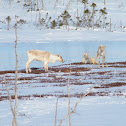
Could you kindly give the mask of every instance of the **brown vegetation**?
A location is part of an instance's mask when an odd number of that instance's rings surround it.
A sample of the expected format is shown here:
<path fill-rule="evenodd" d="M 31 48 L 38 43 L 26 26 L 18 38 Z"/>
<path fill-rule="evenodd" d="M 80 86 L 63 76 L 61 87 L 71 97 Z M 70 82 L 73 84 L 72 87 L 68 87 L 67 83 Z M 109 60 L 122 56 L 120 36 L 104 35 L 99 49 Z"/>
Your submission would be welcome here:
<path fill-rule="evenodd" d="M 43 89 L 44 88 L 48 88 L 48 86 L 51 86 L 51 88 L 67 88 L 68 77 L 70 73 L 70 69 L 71 70 L 71 74 L 70 85 L 72 89 L 72 90 L 76 90 L 74 92 L 72 91 L 70 95 L 71 98 L 74 97 L 80 98 L 85 94 L 80 91 L 76 91 L 79 87 L 83 89 L 84 86 L 88 86 L 92 85 L 92 86 L 98 82 L 98 86 L 95 86 L 96 91 L 94 92 L 91 91 L 87 96 L 110 96 L 108 95 L 115 96 L 122 96 L 125 91 L 125 87 L 124 89 L 118 87 L 126 86 L 126 81 L 125 77 L 126 72 L 124 71 L 116 71 L 116 69 L 111 71 L 112 70 L 106 70 L 102 68 L 97 71 L 91 71 L 91 69 L 87 67 L 82 63 L 77 63 L 71 63 L 71 69 L 69 68 L 69 64 L 61 65 L 53 67 L 49 67 L 49 71 L 48 73 L 43 70 L 45 69 L 33 68 L 32 67 L 32 72 L 28 74 L 26 74 L 25 70 L 20 70 L 17 72 L 23 76 L 18 77 L 19 92 L 21 87 L 21 89 L 32 87 L 30 88 L 39 88 Z M 42 93 L 39 94 L 30 92 L 32 94 L 24 95 L 18 95 L 18 99 L 24 99 L 24 100 L 28 99 L 30 100 L 36 97 L 41 97 L 39 98 L 47 97 L 52 96 L 50 97 L 67 98 L 68 94 L 62 90 L 56 90 L 53 92 L 48 92 L 44 94 Z M 16 71 L 10 70 L 7 71 L 0 71 L 0 75 L 6 75 L 6 82 L 8 85 L 10 91 L 14 90 L 14 87 L 13 87 L 15 79 L 14 76 Z M 5 94 L 5 87 L 4 82 L 1 77 L 1 81 L 0 83 L 2 88 L 0 90 L 1 91 L 0 96 L 0 101 L 6 100 L 10 100 L 6 92 Z M 118 62 L 116 63 L 108 63 L 108 66 L 111 67 L 118 65 L 121 69 L 121 66 L 126 64 L 126 62 Z M 111 88 L 114 88 L 112 87 L 117 87 L 114 91 L 115 92 L 111 92 Z M 14 98 L 14 94 L 13 94 L 11 94 L 12 101 Z M 111 79 L 114 79 L 114 84 L 112 81 L 111 83 Z M 103 89 L 105 90 L 103 92 L 102 88 Z M 96 82 L 93 81 L 97 80 L 96 81 Z"/>

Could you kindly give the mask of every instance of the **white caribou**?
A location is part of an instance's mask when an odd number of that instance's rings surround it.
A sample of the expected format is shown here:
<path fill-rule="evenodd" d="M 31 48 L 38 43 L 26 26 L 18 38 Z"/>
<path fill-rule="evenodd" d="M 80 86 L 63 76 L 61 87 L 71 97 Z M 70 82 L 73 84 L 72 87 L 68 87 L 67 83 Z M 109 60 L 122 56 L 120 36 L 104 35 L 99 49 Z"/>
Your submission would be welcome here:
<path fill-rule="evenodd" d="M 36 60 L 44 62 L 45 73 L 46 72 L 48 71 L 48 65 L 51 61 L 51 63 L 56 63 L 54 62 L 59 61 L 63 63 L 64 63 L 64 62 L 63 58 L 59 55 L 55 55 L 49 52 L 40 50 L 31 50 L 27 52 L 28 56 L 28 62 L 26 64 L 26 73 L 28 73 L 28 71 L 31 72 L 30 65 L 32 61 Z"/>

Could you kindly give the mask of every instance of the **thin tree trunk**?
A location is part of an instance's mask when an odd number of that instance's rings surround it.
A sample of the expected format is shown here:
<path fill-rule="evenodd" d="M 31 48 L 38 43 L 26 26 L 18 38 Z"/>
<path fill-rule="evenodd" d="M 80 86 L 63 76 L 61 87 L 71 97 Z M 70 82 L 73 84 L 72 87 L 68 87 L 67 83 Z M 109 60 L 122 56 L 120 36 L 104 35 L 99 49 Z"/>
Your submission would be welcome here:
<path fill-rule="evenodd" d="M 55 9 L 57 6 L 58 0 L 56 0 L 54 7 Z"/>
<path fill-rule="evenodd" d="M 71 68 L 70 68 L 69 78 L 68 78 L 68 98 L 69 98 L 69 102 L 68 103 L 69 126 L 71 126 L 71 111 L 70 111 L 70 74 L 71 74 Z M 71 65 L 71 64 L 70 64 Z M 71 66 L 70 67 L 71 67 Z"/>
<path fill-rule="evenodd" d="M 10 26 L 9 25 L 9 19 L 8 22 L 8 31 Z"/>
<path fill-rule="evenodd" d="M 105 28 L 105 15 L 103 13 L 103 28 Z"/>
<path fill-rule="evenodd" d="M 104 5 L 106 5 L 106 0 L 104 0 Z"/>
<path fill-rule="evenodd" d="M 89 14 L 88 16 L 88 31 L 89 29 Z"/>
<path fill-rule="evenodd" d="M 96 84 L 88 90 L 87 93 L 83 94 L 81 98 L 77 101 L 73 109 L 70 113 L 70 114 L 74 114 L 76 111 L 76 109 L 78 105 L 82 100 L 82 99 L 88 95 L 97 84 Z M 61 121 L 59 125 L 60 126 L 61 126 L 64 121 L 68 116 L 69 118 L 69 114 L 67 114 Z"/>
<path fill-rule="evenodd" d="M 35 1 L 36 0 L 34 0 L 33 4 L 34 8 L 34 12 L 35 10 L 35 5 L 36 7 Z"/>
<path fill-rule="evenodd" d="M 17 126 L 17 113 L 18 101 L 17 91 L 17 87 L 18 73 L 18 61 L 17 48 L 17 38 L 18 40 L 17 35 L 17 16 L 15 16 L 16 21 L 15 28 L 16 41 L 15 42 L 15 53 L 16 61 L 16 65 L 15 78 L 15 104 L 14 113 L 13 126 L 15 126 L 16 125 Z"/>
<path fill-rule="evenodd" d="M 38 0 L 37 1 L 37 12 L 39 8 L 38 5 Z"/>
<path fill-rule="evenodd" d="M 111 31 L 111 17 L 110 19 L 110 33 Z"/>
<path fill-rule="evenodd" d="M 44 0 L 42 0 L 42 10 L 44 10 Z"/>
<path fill-rule="evenodd" d="M 58 97 L 57 99 L 56 106 L 55 119 L 55 126 L 56 126 L 57 120 L 57 114 L 58 102 Z"/>
<path fill-rule="evenodd" d="M 86 19 L 85 16 L 86 4 L 84 4 L 84 8 L 83 21 L 83 27 L 85 27 L 85 23 Z"/>
<path fill-rule="evenodd" d="M 93 9 L 93 31 L 94 29 L 94 7 Z"/>
<path fill-rule="evenodd" d="M 3 80 L 4 80 L 7 92 L 9 97 L 10 105 L 13 116 L 14 118 L 14 111 L 12 101 L 11 95 L 8 88 L 8 84 L 7 86 L 5 75 L 4 76 Z"/>

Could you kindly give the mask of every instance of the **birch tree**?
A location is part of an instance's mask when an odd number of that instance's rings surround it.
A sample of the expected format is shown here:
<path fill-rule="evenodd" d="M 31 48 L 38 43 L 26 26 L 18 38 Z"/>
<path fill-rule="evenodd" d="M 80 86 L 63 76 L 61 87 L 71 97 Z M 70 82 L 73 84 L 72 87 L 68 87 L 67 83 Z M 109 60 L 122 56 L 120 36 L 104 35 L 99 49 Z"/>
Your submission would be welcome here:
<path fill-rule="evenodd" d="M 16 41 L 15 42 L 15 50 L 16 64 L 15 77 L 15 103 L 14 112 L 13 125 L 14 126 L 16 125 L 17 126 L 17 114 L 18 100 L 17 91 L 17 87 L 18 73 L 18 61 L 17 48 L 17 16 L 15 16 L 16 21 L 15 28 Z"/>

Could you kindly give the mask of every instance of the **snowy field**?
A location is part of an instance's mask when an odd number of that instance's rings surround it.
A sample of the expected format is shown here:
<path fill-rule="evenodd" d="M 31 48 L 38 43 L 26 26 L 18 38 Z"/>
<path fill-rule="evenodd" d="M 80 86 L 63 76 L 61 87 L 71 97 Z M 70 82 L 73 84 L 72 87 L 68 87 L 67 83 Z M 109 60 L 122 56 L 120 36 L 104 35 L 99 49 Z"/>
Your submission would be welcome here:
<path fill-rule="evenodd" d="M 112 126 L 110 125 L 119 126 L 117 125 L 125 126 L 126 120 L 126 110 L 125 112 L 126 98 L 126 62 L 120 62 L 116 63 L 109 63 L 107 68 L 98 69 L 96 64 L 92 70 L 90 64 L 86 65 L 77 63 L 73 63 L 71 66 L 70 84 L 71 104 L 71 112 L 75 105 L 86 92 L 92 87 L 94 87 L 88 95 L 82 99 L 82 100 L 78 105 L 75 114 L 72 114 L 72 125 L 75 126 L 79 125 L 80 126 L 90 126 L 95 125 Z M 67 87 L 69 75 L 69 70 L 70 65 L 66 65 L 54 66 L 49 68 L 49 72 L 45 74 L 44 70 L 39 68 L 33 69 L 31 74 L 26 74 L 24 70 L 19 71 L 18 78 L 18 124 L 21 126 L 28 126 L 26 125 L 32 126 L 36 125 L 48 126 L 54 125 L 55 118 L 56 102 L 58 97 L 58 105 L 57 124 L 58 126 L 63 117 L 67 115 L 68 111 L 68 94 L 67 96 L 68 91 Z M 10 110 L 10 107 L 7 92 L 5 88 L 4 82 L 2 79 L 5 73 L 6 81 L 13 100 L 14 96 L 14 86 L 15 76 L 14 71 L 1 71 L 0 74 L 1 85 L 0 86 L 0 114 L 1 112 L 0 119 L 0 125 L 10 126 L 12 121 L 12 114 Z M 67 118 L 62 125 L 65 126 L 69 125 Z"/>
<path fill-rule="evenodd" d="M 13 117 L 11 111 L 7 93 L 3 79 L 4 75 L 5 75 L 9 90 L 14 99 L 15 65 L 15 31 L 14 26 L 16 22 L 15 15 L 18 16 L 18 21 L 22 19 L 27 22 L 23 24 L 18 24 L 18 67 L 19 72 L 18 77 L 18 126 L 53 126 L 55 122 L 56 101 L 58 97 L 58 103 L 57 126 L 60 122 L 68 113 L 68 98 L 67 94 L 68 92 L 67 85 L 68 83 L 70 63 L 72 63 L 71 68 L 70 86 L 71 96 L 71 111 L 72 111 L 77 101 L 92 87 L 94 87 L 91 91 L 77 106 L 76 113 L 71 115 L 72 122 L 72 126 L 121 126 L 125 126 L 126 122 L 126 113 L 125 109 L 126 103 L 126 30 L 126 0 L 111 0 L 107 1 L 106 8 L 107 8 L 106 23 L 109 23 L 111 18 L 111 33 L 110 30 L 110 24 L 103 28 L 103 26 L 91 28 L 73 25 L 71 21 L 69 21 L 69 25 L 66 30 L 66 26 L 51 28 L 51 21 L 56 20 L 61 13 L 67 8 L 70 15 L 73 21 L 77 22 L 76 15 L 83 16 L 84 5 L 78 0 L 73 0 L 73 1 L 68 8 L 69 0 L 58 0 L 57 5 L 55 0 L 44 0 L 44 8 L 41 7 L 42 3 L 37 4 L 40 11 L 37 11 L 37 5 L 31 12 L 28 0 L 0 0 L 0 73 L 0 126 L 11 126 Z M 44 73 L 44 64 L 36 61 L 31 64 L 32 72 L 31 74 L 25 74 L 25 65 L 27 61 L 27 51 L 31 49 L 37 49 L 49 51 L 55 54 L 59 54 L 64 58 L 65 63 L 56 62 L 55 64 L 49 64 L 49 73 Z M 90 53 L 90 57 L 95 57 L 99 45 L 106 45 L 106 60 L 109 67 L 102 68 L 98 69 L 96 64 L 92 70 L 91 68 L 91 64 L 82 64 L 83 53 Z M 91 10 L 91 3 L 95 2 L 98 10 L 104 8 L 104 0 L 89 0 L 87 6 Z M 51 15 L 51 20 L 48 24 L 48 29 L 45 24 L 40 24 L 39 18 L 46 18 L 48 12 L 48 19 Z M 61 126 L 68 126 L 69 122 L 68 117 Z M 6 19 L 9 15 L 11 18 L 8 31 L 8 23 Z M 97 11 L 95 21 L 99 18 L 99 14 Z M 23 6 L 26 2 L 27 6 Z"/>

